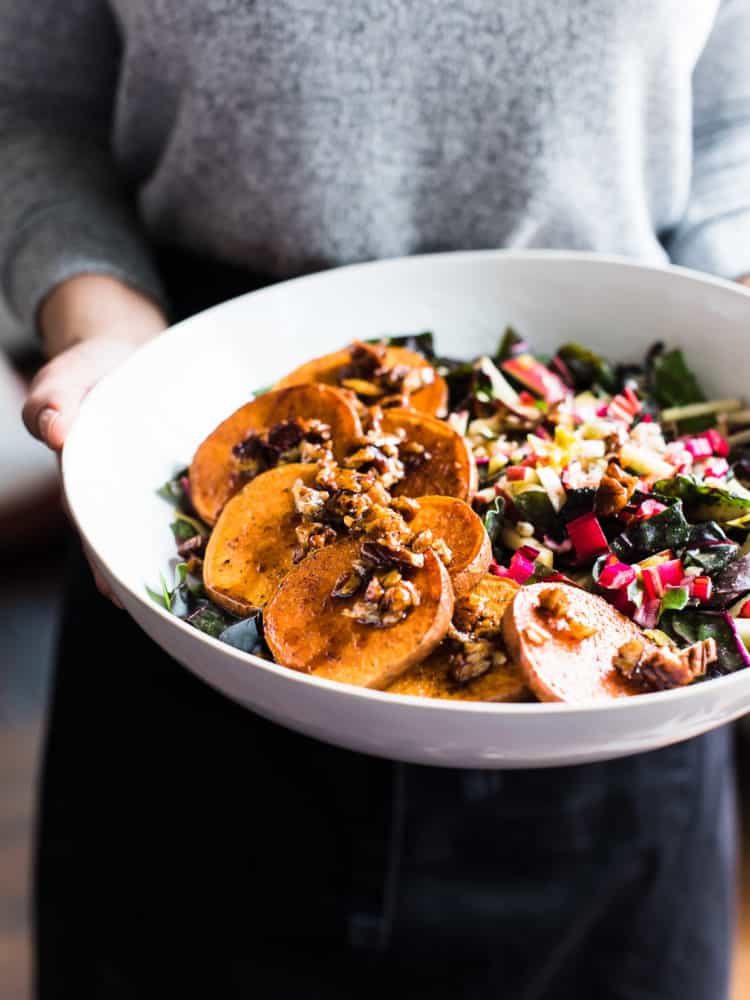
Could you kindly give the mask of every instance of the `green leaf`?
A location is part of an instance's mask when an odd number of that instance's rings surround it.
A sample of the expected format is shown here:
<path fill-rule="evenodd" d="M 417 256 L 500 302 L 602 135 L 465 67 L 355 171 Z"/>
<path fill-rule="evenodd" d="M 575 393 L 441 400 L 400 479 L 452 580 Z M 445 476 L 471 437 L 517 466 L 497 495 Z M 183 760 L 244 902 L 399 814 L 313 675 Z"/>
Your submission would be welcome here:
<path fill-rule="evenodd" d="M 704 402 L 706 398 L 692 371 L 688 368 L 681 350 L 674 350 L 657 354 L 652 359 L 649 386 L 650 394 L 660 407 L 666 408 Z M 715 418 L 710 415 L 681 422 L 681 429 L 686 432 L 695 432 L 714 425 Z"/>
<path fill-rule="evenodd" d="M 432 331 L 424 331 L 419 333 L 393 336 L 386 339 L 387 346 L 400 347 L 422 354 L 426 359 L 431 360 L 435 358 L 434 337 Z"/>
<path fill-rule="evenodd" d="M 230 618 L 216 606 L 206 603 L 201 605 L 186 618 L 187 622 L 197 629 L 215 638 L 219 638 L 231 622 Z"/>
<path fill-rule="evenodd" d="M 662 596 L 659 613 L 659 618 L 664 613 L 668 611 L 680 611 L 686 607 L 690 597 L 690 593 L 688 587 L 679 586 L 667 588 Z"/>
<path fill-rule="evenodd" d="M 725 522 L 734 520 L 750 512 L 750 499 L 735 494 L 725 488 L 698 483 L 692 476 L 678 475 L 673 478 L 658 481 L 654 487 L 654 492 L 665 497 L 678 498 L 682 501 L 687 517 L 691 520 L 702 522 L 707 521 Z"/>
<path fill-rule="evenodd" d="M 662 550 L 668 549 L 677 550 L 684 547 L 690 535 L 690 526 L 684 516 L 681 501 L 676 500 L 664 511 L 648 519 L 636 523 L 612 541 L 611 546 L 614 552 L 625 562 L 632 563 Z"/>
<path fill-rule="evenodd" d="M 548 533 L 556 520 L 556 513 L 546 490 L 540 487 L 531 486 L 512 495 L 513 504 L 520 516 L 521 520 L 531 523 L 534 527 L 536 536 L 541 540 L 543 533 Z"/>
<path fill-rule="evenodd" d="M 484 514 L 483 519 L 483 523 L 492 544 L 493 554 L 496 559 L 502 558 L 503 544 L 502 546 L 501 534 L 504 517 L 505 501 L 502 496 L 496 496 L 491 504 Z"/>
<path fill-rule="evenodd" d="M 188 468 L 184 468 L 179 471 L 156 491 L 158 495 L 169 502 L 179 506 L 186 502 L 188 498 L 186 497 L 182 482 L 189 472 Z"/>
<path fill-rule="evenodd" d="M 493 359 L 497 365 L 517 354 L 527 350 L 528 346 L 524 338 L 517 333 L 512 327 L 508 326 L 505 330 L 499 343 L 497 352 Z"/>
<path fill-rule="evenodd" d="M 252 653 L 262 646 L 263 641 L 262 634 L 262 613 L 258 610 L 247 617 L 230 625 L 221 632 L 218 637 L 221 641 L 245 652 Z"/>
<path fill-rule="evenodd" d="M 572 375 L 576 391 L 582 391 L 597 385 L 611 394 L 618 390 L 618 381 L 614 371 L 605 360 L 598 355 L 576 343 L 566 343 L 558 350 L 557 355 L 565 364 Z"/>
<path fill-rule="evenodd" d="M 713 637 L 717 643 L 718 662 L 709 667 L 709 674 L 725 674 L 747 667 L 750 658 L 736 631 L 730 616 L 725 613 L 706 611 L 694 608 L 687 608 L 682 611 L 674 611 L 665 613 L 660 622 L 661 628 L 673 637 L 682 647 Z"/>
<path fill-rule="evenodd" d="M 162 593 L 154 590 L 147 585 L 146 584 L 145 590 L 152 601 L 158 605 L 168 610 L 166 602 Z"/>
<path fill-rule="evenodd" d="M 252 390 L 251 395 L 251 399 L 254 399 L 266 394 L 274 389 L 275 383 L 272 383 L 265 386 Z"/>

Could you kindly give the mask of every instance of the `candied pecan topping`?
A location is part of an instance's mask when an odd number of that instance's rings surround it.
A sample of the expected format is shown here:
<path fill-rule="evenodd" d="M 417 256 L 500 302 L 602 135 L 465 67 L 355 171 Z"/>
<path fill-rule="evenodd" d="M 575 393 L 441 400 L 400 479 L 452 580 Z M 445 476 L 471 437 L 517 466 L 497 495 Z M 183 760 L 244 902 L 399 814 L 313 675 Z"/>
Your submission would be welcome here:
<path fill-rule="evenodd" d="M 618 513 L 624 509 L 635 491 L 638 481 L 637 477 L 626 474 L 615 461 L 610 461 L 597 489 L 595 504 L 596 513 L 601 516 L 610 516 Z"/>
<path fill-rule="evenodd" d="M 319 490 L 306 486 L 302 479 L 297 479 L 294 483 L 291 490 L 296 511 L 306 518 L 317 518 L 323 511 L 329 498 L 329 493 L 323 490 Z"/>
<path fill-rule="evenodd" d="M 331 431 L 329 426 L 316 419 L 293 418 L 276 424 L 262 432 L 251 432 L 244 440 L 233 446 L 232 453 L 238 464 L 242 479 L 249 479 L 277 465 L 300 461 L 315 462 L 330 456 Z"/>
<path fill-rule="evenodd" d="M 552 628 L 559 633 L 567 633 L 568 637 L 575 641 L 579 641 L 593 635 L 597 629 L 571 616 L 568 596 L 562 587 L 552 587 L 542 591 L 539 597 L 537 612 L 548 628 Z"/>
<path fill-rule="evenodd" d="M 411 609 L 418 606 L 420 602 L 419 593 L 411 582 L 402 578 L 401 574 L 391 568 L 386 571 L 373 574 L 368 581 L 363 596 L 350 607 L 343 610 L 342 614 L 355 620 L 360 624 L 386 628 L 399 623 L 405 618 Z"/>
<path fill-rule="evenodd" d="M 178 555 L 184 559 L 193 556 L 199 557 L 204 555 L 207 542 L 206 536 L 199 534 L 182 541 L 178 544 L 177 549 Z"/>
<path fill-rule="evenodd" d="M 499 666 L 507 663 L 507 657 L 504 651 L 498 648 L 495 642 L 489 639 L 481 638 L 475 639 L 467 638 L 461 640 L 461 648 L 450 655 L 450 674 L 453 680 L 460 684 L 465 684 L 483 675 L 495 666 Z"/>
<path fill-rule="evenodd" d="M 685 649 L 679 650 L 666 646 L 658 646 L 646 640 L 634 639 L 624 643 L 613 657 L 613 665 L 626 679 L 634 681 L 644 688 L 652 691 L 665 690 L 689 684 L 697 678 L 705 675 L 708 665 L 719 658 L 715 639 L 709 638 L 695 643 Z"/>
<path fill-rule="evenodd" d="M 367 540 L 361 545 L 361 558 L 366 562 L 378 567 L 393 566 L 402 566 L 412 568 L 421 568 L 424 564 L 424 554 L 411 552 L 408 548 L 391 545 L 384 541 Z"/>

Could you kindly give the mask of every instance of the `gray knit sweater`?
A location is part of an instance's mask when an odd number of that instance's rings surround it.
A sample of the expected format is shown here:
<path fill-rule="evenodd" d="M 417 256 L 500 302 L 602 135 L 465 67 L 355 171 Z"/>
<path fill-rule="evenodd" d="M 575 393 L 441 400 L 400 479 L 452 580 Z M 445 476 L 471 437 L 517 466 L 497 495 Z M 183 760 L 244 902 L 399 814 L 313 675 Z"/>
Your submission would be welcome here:
<path fill-rule="evenodd" d="M 622 253 L 650 262 L 674 261 L 728 276 L 750 272 L 750 0 L 185 0 L 0 0 L 0 271 L 4 302 L 29 329 L 41 298 L 59 281 L 86 270 L 111 274 L 160 297 L 148 247 L 169 243 L 276 276 L 381 256 L 455 248 L 504 247 L 582 248 Z"/>

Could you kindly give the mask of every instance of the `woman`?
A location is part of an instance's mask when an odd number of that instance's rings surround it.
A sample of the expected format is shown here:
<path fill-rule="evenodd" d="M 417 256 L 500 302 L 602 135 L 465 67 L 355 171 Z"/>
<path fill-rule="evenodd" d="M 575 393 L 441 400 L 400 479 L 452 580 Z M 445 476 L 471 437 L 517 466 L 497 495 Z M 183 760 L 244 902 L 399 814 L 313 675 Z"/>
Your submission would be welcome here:
<path fill-rule="evenodd" d="M 51 358 L 34 383 L 23 414 L 30 431 L 59 451 L 84 392 L 103 374 L 177 315 L 229 294 L 307 270 L 378 256 L 466 247 L 560 247 L 624 253 L 651 263 L 677 262 L 733 278 L 750 272 L 750 68 L 750 6 L 747 1 L 566 0 L 352 3 L 347 0 L 80 0 L 78 4 L 0 2 L 3 146 L 0 174 L 3 294 L 20 322 L 39 329 Z M 38 982 L 40 996 L 133 997 L 166 989 L 277 997 L 323 997 L 429 990 L 439 997 L 719 999 L 726 992 L 732 887 L 731 764 L 726 731 L 642 757 L 553 771 L 476 773 L 401 766 L 350 754 L 286 732 L 230 704 L 168 660 L 93 590 L 80 566 L 70 584 L 45 767 L 38 873 Z"/>

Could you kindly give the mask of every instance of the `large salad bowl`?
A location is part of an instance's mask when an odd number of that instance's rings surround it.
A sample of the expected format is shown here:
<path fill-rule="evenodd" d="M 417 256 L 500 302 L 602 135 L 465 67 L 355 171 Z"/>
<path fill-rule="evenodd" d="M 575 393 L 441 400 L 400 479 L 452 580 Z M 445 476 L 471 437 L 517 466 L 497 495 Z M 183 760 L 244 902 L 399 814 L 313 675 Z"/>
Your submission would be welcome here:
<path fill-rule="evenodd" d="M 493 349 L 502 328 L 511 323 L 544 353 L 566 339 L 578 341 L 616 361 L 637 360 L 656 339 L 681 347 L 710 396 L 741 396 L 746 392 L 744 359 L 750 328 L 750 293 L 727 282 L 676 268 L 657 268 L 585 253 L 488 251 L 432 255 L 356 265 L 283 283 L 227 302 L 179 324 L 145 347 L 89 393 L 62 454 L 64 489 L 73 517 L 101 573 L 137 624 L 177 661 L 227 697 L 284 726 L 346 748 L 391 758 L 433 765 L 490 768 L 554 766 L 612 758 L 671 744 L 724 724 L 750 710 L 750 669 L 681 689 L 591 705 L 463 703 L 398 696 L 322 680 L 247 654 L 200 633 L 155 604 L 146 593 L 160 572 L 170 579 L 175 564 L 169 509 L 154 489 L 188 461 L 204 436 L 258 387 L 271 383 L 308 358 L 339 348 L 353 339 L 431 329 L 441 353 L 467 358 Z"/>

